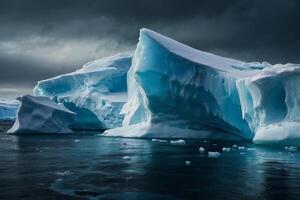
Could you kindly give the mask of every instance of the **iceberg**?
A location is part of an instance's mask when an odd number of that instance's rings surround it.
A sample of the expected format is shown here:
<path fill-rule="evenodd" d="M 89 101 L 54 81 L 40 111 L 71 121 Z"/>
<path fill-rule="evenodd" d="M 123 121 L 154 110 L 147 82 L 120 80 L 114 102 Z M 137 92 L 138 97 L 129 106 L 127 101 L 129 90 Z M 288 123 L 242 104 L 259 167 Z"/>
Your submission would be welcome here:
<path fill-rule="evenodd" d="M 113 56 L 88 62 L 80 69 L 74 72 L 62 75 L 45 80 L 39 81 L 33 91 L 34 96 L 46 96 L 59 103 L 63 103 L 65 107 L 76 113 L 75 121 L 72 126 L 73 129 L 105 129 L 114 128 L 122 125 L 123 117 L 120 112 L 124 104 L 127 100 L 127 71 L 130 69 L 133 52 L 125 52 Z"/>
<path fill-rule="evenodd" d="M 300 91 L 299 87 L 300 81 L 300 65 L 292 64 L 281 65 L 283 64 L 272 65 L 266 62 L 255 62 L 249 63 L 219 56 L 195 49 L 148 29 L 142 29 L 137 47 L 133 57 L 132 65 L 127 74 L 128 96 L 128 101 L 123 107 L 120 113 L 125 115 L 122 127 L 104 131 L 104 135 L 113 136 L 156 138 L 197 138 L 231 140 L 253 140 L 257 143 L 292 142 L 300 144 L 299 140 L 300 136 Z"/>
<path fill-rule="evenodd" d="M 20 103 L 16 100 L 0 100 L 0 120 L 11 120 L 15 119 L 17 111 L 19 104 Z"/>
<path fill-rule="evenodd" d="M 248 139 L 252 139 L 254 135 L 250 128 L 247 120 L 242 117 L 242 113 L 240 99 L 236 83 L 238 79 L 255 75 L 265 65 L 254 63 L 248 63 L 215 55 L 194 49 L 190 47 L 153 31 L 146 29 L 141 29 L 139 41 L 133 59 L 132 67 L 129 70 L 127 79 L 128 85 L 128 101 L 124 106 L 121 113 L 126 115 L 123 122 L 123 127 L 105 131 L 104 135 L 117 136 L 163 138 L 198 138 L 235 140 Z"/>
<path fill-rule="evenodd" d="M 66 108 L 61 104 L 57 104 L 51 100 L 47 97 L 35 97 L 30 95 L 26 95 L 20 98 L 21 103 L 17 112 L 17 117 L 15 122 L 12 128 L 7 131 L 9 133 L 72 133 L 73 131 L 68 127 L 72 124 L 74 120 L 75 114 Z"/>

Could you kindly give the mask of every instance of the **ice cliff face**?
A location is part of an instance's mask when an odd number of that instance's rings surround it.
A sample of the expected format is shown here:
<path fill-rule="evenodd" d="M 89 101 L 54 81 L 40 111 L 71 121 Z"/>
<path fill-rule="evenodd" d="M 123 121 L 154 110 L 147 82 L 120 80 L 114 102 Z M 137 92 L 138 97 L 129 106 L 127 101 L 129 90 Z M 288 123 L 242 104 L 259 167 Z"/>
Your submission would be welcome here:
<path fill-rule="evenodd" d="M 19 102 L 15 100 L 9 101 L 11 100 L 0 100 L 0 120 L 3 119 L 13 119 L 16 117 L 17 107 L 18 109 Z"/>
<path fill-rule="evenodd" d="M 237 81 L 237 87 L 239 92 L 241 103 L 242 113 L 242 117 L 247 120 L 253 133 L 255 133 L 254 140 L 255 143 L 269 143 L 292 144 L 296 145 L 300 143 L 300 71 L 300 65 L 290 64 L 283 65 L 279 64 L 263 69 L 260 73 L 254 76 L 246 78 L 243 78 Z"/>
<path fill-rule="evenodd" d="M 119 114 L 121 109 L 127 98 L 127 86 L 126 82 L 127 72 L 131 64 L 132 56 L 133 52 L 126 52 L 117 55 L 89 62 L 80 69 L 72 73 L 62 75 L 47 80 L 39 81 L 33 92 L 35 96 L 46 96 L 57 102 L 62 103 L 69 109 L 77 114 L 72 128 L 77 129 L 106 129 L 121 126 L 123 118 L 123 116 Z"/>
<path fill-rule="evenodd" d="M 300 138 L 300 134 L 296 131 L 299 127 L 299 103 L 300 91 L 297 87 L 299 83 L 299 65 L 277 65 L 273 66 L 267 63 L 247 63 L 215 55 L 197 50 L 147 29 L 141 29 L 139 41 L 133 58 L 133 62 L 128 74 L 128 101 L 121 110 L 125 115 L 122 128 L 108 130 L 103 134 L 113 136 L 188 138 L 234 139 L 253 139 L 257 142 L 276 139 L 281 140 Z"/>
<path fill-rule="evenodd" d="M 21 98 L 21 103 L 17 113 L 17 117 L 15 122 L 12 128 L 8 130 L 8 133 L 18 133 L 22 134 L 31 133 L 71 133 L 73 132 L 69 127 L 74 121 L 75 114 L 66 108 L 61 104 L 57 104 L 46 97 L 35 97 L 30 95 L 26 95 Z"/>

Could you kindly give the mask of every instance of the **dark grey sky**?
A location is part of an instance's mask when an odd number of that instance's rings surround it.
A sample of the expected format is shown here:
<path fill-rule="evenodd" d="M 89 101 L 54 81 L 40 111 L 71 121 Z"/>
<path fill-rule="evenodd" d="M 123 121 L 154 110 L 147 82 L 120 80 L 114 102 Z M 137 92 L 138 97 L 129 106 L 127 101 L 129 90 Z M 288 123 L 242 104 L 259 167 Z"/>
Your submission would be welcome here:
<path fill-rule="evenodd" d="M 127 50 L 134 49 L 138 39 L 139 29 L 145 27 L 152 29 L 198 49 L 246 61 L 267 61 L 271 63 L 284 63 L 289 62 L 300 63 L 300 0 L 294 0 L 193 0 L 105 0 L 0 0 L 0 22 L 1 26 L 0 33 L 0 97 L 12 97 L 22 93 L 29 92 L 38 80 L 49 78 L 62 73 L 70 72 L 78 68 L 87 61 Z"/>

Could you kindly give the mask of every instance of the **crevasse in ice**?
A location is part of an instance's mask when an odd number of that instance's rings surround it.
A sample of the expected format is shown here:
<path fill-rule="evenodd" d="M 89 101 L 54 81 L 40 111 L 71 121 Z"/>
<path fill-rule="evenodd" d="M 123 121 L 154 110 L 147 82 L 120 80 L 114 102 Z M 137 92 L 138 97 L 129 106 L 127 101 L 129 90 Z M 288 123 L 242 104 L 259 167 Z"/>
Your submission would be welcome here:
<path fill-rule="evenodd" d="M 131 65 L 132 56 L 133 52 L 126 52 L 117 55 L 89 62 L 80 69 L 74 72 L 62 75 L 42 81 L 39 81 L 33 92 L 35 96 L 46 96 L 57 102 L 62 103 L 69 109 L 77 114 L 73 125 L 72 126 L 73 129 L 104 129 L 117 127 L 122 125 L 123 116 L 119 114 L 121 109 L 127 98 L 127 84 L 126 75 L 128 70 Z"/>
<path fill-rule="evenodd" d="M 275 140 L 286 141 L 300 137 L 299 131 L 299 103 L 300 91 L 297 87 L 299 83 L 300 65 L 271 65 L 265 62 L 248 63 L 215 55 L 197 50 L 150 30 L 142 28 L 139 40 L 127 78 L 128 90 L 128 101 L 124 106 L 121 113 L 125 115 L 123 127 L 105 131 L 104 135 L 116 136 L 166 138 L 198 138 L 221 139 L 252 139 L 256 142 L 264 142 L 268 140 Z"/>
<path fill-rule="evenodd" d="M 16 120 L 12 128 L 7 131 L 9 133 L 17 133 L 21 134 L 32 133 L 72 133 L 73 131 L 68 127 L 72 124 L 74 120 L 75 114 L 66 108 L 61 104 L 57 104 L 51 100 L 47 97 L 35 97 L 30 95 L 26 95 L 20 98 L 21 103 L 18 109 L 17 114 Z"/>

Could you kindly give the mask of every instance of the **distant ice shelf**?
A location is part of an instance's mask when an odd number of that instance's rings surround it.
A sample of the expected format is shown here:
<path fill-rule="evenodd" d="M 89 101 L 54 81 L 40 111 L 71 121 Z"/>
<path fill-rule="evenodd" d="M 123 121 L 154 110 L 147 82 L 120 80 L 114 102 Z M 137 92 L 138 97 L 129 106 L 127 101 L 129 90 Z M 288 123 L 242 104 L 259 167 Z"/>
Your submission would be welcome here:
<path fill-rule="evenodd" d="M 19 105 L 19 101 L 15 100 L 0 100 L 0 120 L 11 120 L 15 119 L 17 110 Z"/>

